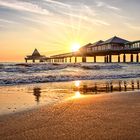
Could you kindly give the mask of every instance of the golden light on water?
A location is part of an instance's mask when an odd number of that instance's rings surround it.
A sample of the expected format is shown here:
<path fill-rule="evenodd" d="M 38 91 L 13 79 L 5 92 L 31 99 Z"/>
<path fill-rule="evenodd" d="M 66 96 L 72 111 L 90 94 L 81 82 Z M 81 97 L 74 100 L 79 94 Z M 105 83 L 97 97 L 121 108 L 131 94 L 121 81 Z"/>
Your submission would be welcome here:
<path fill-rule="evenodd" d="M 82 81 L 75 81 L 75 86 L 78 87 L 80 86 L 81 82 Z"/>
<path fill-rule="evenodd" d="M 79 50 L 81 46 L 80 47 L 80 43 L 73 43 L 72 42 L 71 47 L 72 52 L 75 52 Z"/>

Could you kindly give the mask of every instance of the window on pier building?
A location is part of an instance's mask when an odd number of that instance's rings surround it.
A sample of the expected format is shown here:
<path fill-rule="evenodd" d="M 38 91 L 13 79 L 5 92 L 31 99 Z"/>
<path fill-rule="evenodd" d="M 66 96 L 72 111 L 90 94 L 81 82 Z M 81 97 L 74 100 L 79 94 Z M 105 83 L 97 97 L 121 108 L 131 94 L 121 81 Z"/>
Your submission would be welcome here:
<path fill-rule="evenodd" d="M 92 50 L 92 48 L 90 46 L 88 49 L 87 47 L 87 52 L 91 52 Z"/>
<path fill-rule="evenodd" d="M 130 47 L 131 48 L 140 48 L 140 42 L 136 42 L 138 43 L 134 43 L 128 44 Z"/>
<path fill-rule="evenodd" d="M 105 48 L 107 50 L 111 49 L 111 44 L 107 44 Z"/>
<path fill-rule="evenodd" d="M 135 43 L 138 45 L 136 45 L 138 49 L 139 47 L 140 49 L 140 42 Z"/>
<path fill-rule="evenodd" d="M 93 52 L 95 49 L 94 47 L 91 48 Z"/>
<path fill-rule="evenodd" d="M 140 42 L 138 42 L 138 48 L 140 48 Z"/>
<path fill-rule="evenodd" d="M 96 47 L 93 46 L 91 49 L 93 50 L 91 51 L 96 51 Z"/>
<path fill-rule="evenodd" d="M 102 46 L 98 46 L 98 50 L 102 50 Z"/>
<path fill-rule="evenodd" d="M 135 48 L 135 44 L 136 43 L 132 44 L 132 48 Z"/>
<path fill-rule="evenodd" d="M 96 47 L 92 47 L 92 51 L 97 51 L 99 49 Z"/>
<path fill-rule="evenodd" d="M 99 50 L 102 50 L 103 46 L 101 46 L 100 45 Z"/>
<path fill-rule="evenodd" d="M 128 44 L 124 46 L 126 47 L 124 48 L 130 48 Z"/>
<path fill-rule="evenodd" d="M 101 48 L 101 50 L 104 50 L 105 46 L 104 44 Z"/>
<path fill-rule="evenodd" d="M 120 44 L 113 44 L 111 45 L 112 49 L 116 50 L 125 48 L 124 47 L 124 46 Z"/>

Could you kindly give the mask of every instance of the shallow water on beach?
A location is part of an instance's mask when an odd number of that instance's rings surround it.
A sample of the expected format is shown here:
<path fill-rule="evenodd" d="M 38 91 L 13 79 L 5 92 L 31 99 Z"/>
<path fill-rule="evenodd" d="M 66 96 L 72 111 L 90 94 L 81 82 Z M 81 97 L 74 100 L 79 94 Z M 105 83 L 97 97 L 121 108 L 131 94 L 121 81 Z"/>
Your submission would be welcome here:
<path fill-rule="evenodd" d="M 12 113 L 15 113 L 20 111 L 29 110 L 44 105 L 51 105 L 57 102 L 61 101 L 70 94 L 69 89 L 71 89 L 70 84 L 64 83 L 48 83 L 44 84 L 35 84 L 10 86 L 0 86 L 0 115 Z"/>
<path fill-rule="evenodd" d="M 0 115 L 19 112 L 21 111 L 28 110 L 44 105 L 52 105 L 59 102 L 64 101 L 66 100 L 64 99 L 70 99 L 84 97 L 84 96 L 100 94 L 119 92 L 124 92 L 138 90 L 140 89 L 140 80 L 138 79 L 127 79 L 123 80 L 119 79 L 121 80 L 103 80 L 105 81 L 97 80 L 83 81 L 63 82 L 48 83 L 40 84 L 35 84 L 7 86 L 0 86 Z"/>

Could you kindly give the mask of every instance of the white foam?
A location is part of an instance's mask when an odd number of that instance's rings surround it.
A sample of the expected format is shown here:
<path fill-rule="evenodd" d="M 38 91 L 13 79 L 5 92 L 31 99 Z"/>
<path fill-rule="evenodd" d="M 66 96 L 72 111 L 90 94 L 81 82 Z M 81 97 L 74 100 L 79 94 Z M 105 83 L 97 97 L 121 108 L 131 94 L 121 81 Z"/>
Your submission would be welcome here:
<path fill-rule="evenodd" d="M 87 63 L 67 64 L 26 64 L 22 63 L 24 64 L 5 64 L 1 65 L 0 72 L 0 85 L 6 85 L 21 84 L 34 83 L 53 82 L 65 81 L 82 80 L 87 80 L 106 79 L 112 79 L 131 78 L 135 78 L 140 77 L 140 65 L 138 64 L 115 64 L 95 63 L 97 64 L 91 63 Z"/>

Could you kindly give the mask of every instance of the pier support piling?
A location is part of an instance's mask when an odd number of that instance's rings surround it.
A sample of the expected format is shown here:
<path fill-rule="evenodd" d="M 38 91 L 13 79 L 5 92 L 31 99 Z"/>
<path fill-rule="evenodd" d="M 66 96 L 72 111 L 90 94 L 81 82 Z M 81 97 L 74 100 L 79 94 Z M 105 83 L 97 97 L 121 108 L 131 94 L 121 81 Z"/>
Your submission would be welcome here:
<path fill-rule="evenodd" d="M 67 58 L 65 58 L 65 63 L 67 63 Z"/>
<path fill-rule="evenodd" d="M 123 58 L 123 62 L 126 63 L 126 55 L 124 53 Z"/>
<path fill-rule="evenodd" d="M 75 57 L 75 63 L 77 63 L 77 57 Z"/>
<path fill-rule="evenodd" d="M 131 62 L 133 62 L 133 54 L 131 54 Z"/>
<path fill-rule="evenodd" d="M 109 55 L 109 63 L 112 63 L 112 55 Z"/>
<path fill-rule="evenodd" d="M 108 57 L 104 56 L 104 63 L 107 63 L 106 58 Z"/>
<path fill-rule="evenodd" d="M 71 62 L 71 56 L 70 58 L 70 64 Z"/>
<path fill-rule="evenodd" d="M 108 64 L 109 61 L 108 54 L 106 57 L 106 61 Z"/>
<path fill-rule="evenodd" d="M 94 63 L 96 63 L 96 56 L 94 56 Z"/>
<path fill-rule="evenodd" d="M 118 63 L 120 63 L 120 55 L 118 55 Z"/>
<path fill-rule="evenodd" d="M 86 62 L 86 57 L 84 57 L 86 56 L 82 57 L 82 61 L 83 63 Z"/>
<path fill-rule="evenodd" d="M 136 58 L 136 62 L 139 63 L 139 54 L 137 54 Z"/>

